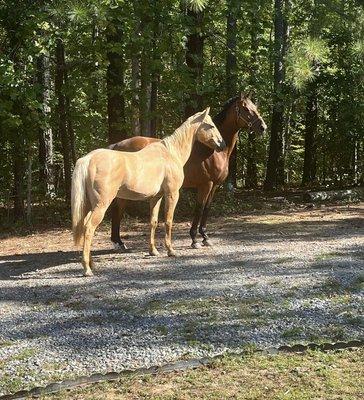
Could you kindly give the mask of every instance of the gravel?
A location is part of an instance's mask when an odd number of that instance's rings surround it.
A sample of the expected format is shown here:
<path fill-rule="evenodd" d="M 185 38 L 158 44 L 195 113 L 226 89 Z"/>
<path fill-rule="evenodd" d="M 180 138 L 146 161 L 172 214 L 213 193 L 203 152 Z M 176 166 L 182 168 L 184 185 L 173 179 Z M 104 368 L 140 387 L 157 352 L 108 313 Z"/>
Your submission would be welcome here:
<path fill-rule="evenodd" d="M 177 223 L 173 238 L 179 258 L 167 258 L 164 250 L 158 258 L 147 256 L 147 225 L 130 223 L 128 244 L 135 249 L 132 254 L 120 254 L 108 249 L 107 231 L 100 231 L 95 239 L 94 251 L 97 269 L 94 278 L 83 278 L 78 252 L 73 251 L 69 232 L 48 232 L 29 237 L 12 239 L 16 249 L 12 254 L 0 256 L 0 394 L 78 375 L 155 365 L 186 357 L 213 355 L 228 351 L 239 351 L 245 346 L 257 346 L 261 348 L 289 343 L 363 338 L 364 329 L 363 308 L 363 285 L 364 267 L 362 206 L 299 212 L 285 212 L 215 219 L 210 225 L 214 248 L 189 249 L 188 223 Z M 10 246 L 8 240 L 0 244 L 2 249 Z M 47 246 L 47 240 L 53 240 L 52 246 Z"/>

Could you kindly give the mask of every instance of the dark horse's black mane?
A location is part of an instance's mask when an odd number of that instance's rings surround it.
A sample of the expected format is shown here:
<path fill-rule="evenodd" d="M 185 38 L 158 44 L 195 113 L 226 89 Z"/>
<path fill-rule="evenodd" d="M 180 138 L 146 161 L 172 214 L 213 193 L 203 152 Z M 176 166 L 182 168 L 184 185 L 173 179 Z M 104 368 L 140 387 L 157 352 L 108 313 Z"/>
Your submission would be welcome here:
<path fill-rule="evenodd" d="M 236 102 L 238 100 L 239 96 L 237 96 L 239 95 L 235 96 L 226 101 L 226 102 L 223 106 L 222 110 L 215 116 L 213 118 L 213 122 L 217 125 L 221 125 L 224 120 L 225 120 L 226 116 L 226 115 L 232 104 Z"/>

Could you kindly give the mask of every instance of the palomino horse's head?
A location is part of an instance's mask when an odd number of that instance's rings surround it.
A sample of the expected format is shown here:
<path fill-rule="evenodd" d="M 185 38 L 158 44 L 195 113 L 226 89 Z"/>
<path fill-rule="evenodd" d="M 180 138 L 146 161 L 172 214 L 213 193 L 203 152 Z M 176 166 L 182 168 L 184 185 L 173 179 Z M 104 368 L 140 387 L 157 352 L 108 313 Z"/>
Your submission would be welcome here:
<path fill-rule="evenodd" d="M 210 108 L 211 107 L 207 107 L 203 112 L 199 113 L 198 119 L 202 121 L 199 126 L 196 133 L 196 139 L 202 143 L 206 145 L 212 149 L 219 151 L 226 149 L 226 144 L 220 133 L 209 114 Z"/>
<path fill-rule="evenodd" d="M 262 134 L 267 128 L 267 126 L 262 118 L 259 113 L 257 107 L 253 102 L 248 95 L 241 93 L 240 98 L 236 101 L 235 106 L 236 117 L 239 128 L 250 129 L 248 130 L 253 131 L 258 134 Z"/>

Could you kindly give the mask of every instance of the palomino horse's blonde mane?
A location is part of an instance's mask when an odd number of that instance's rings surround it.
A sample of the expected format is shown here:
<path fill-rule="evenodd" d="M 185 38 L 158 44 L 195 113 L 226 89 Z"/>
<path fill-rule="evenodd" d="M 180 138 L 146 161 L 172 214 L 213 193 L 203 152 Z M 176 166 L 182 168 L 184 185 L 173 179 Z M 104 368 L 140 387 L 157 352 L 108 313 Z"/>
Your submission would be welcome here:
<path fill-rule="evenodd" d="M 192 129 L 191 122 L 192 117 L 189 117 L 182 125 L 173 132 L 173 134 L 163 139 L 162 141 L 165 145 L 171 154 L 178 158 L 181 163 L 185 164 L 190 154 L 193 143 L 191 140 L 191 136 L 196 132 Z"/>

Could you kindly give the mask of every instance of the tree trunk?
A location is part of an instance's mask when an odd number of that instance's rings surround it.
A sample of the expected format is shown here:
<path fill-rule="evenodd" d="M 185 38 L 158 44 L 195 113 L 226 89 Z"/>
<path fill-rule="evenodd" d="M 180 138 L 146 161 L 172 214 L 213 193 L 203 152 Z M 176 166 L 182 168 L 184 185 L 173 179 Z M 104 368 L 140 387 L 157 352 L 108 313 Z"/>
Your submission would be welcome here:
<path fill-rule="evenodd" d="M 302 181 L 302 185 L 309 185 L 314 183 L 315 177 L 316 168 L 315 164 L 315 142 L 317 134 L 318 112 L 317 89 L 317 83 L 318 82 L 314 81 L 309 84 L 308 93 L 306 105 L 306 113 L 305 136 L 305 143 L 304 160 Z"/>
<path fill-rule="evenodd" d="M 33 145 L 29 144 L 28 152 L 27 173 L 27 202 L 26 215 L 26 219 L 29 226 L 31 224 L 32 216 L 32 165 L 33 151 L 32 146 Z"/>
<path fill-rule="evenodd" d="M 247 154 L 247 161 L 246 178 L 245 187 L 250 189 L 253 188 L 257 188 L 258 184 L 258 180 L 257 157 L 257 149 L 256 138 L 255 133 L 248 133 Z"/>
<path fill-rule="evenodd" d="M 108 139 L 110 144 L 126 139 L 127 135 L 125 124 L 125 101 L 123 92 L 124 88 L 124 73 L 125 69 L 124 54 L 124 50 L 119 50 L 123 42 L 123 33 L 119 20 L 114 20 L 114 29 L 107 34 L 107 41 L 109 48 L 107 55 L 109 64 L 107 68 L 106 79 L 107 83 L 108 111 Z M 118 51 L 113 48 L 118 46 Z"/>
<path fill-rule="evenodd" d="M 257 86 L 257 77 L 259 69 L 258 58 L 258 33 L 259 27 L 260 5 L 254 1 L 251 5 L 249 21 L 250 19 L 250 54 L 249 81 L 251 89 L 255 90 Z M 258 184 L 257 151 L 257 142 L 255 133 L 249 133 L 247 147 L 248 148 L 247 155 L 246 181 L 245 184 L 246 188 L 257 188 Z"/>
<path fill-rule="evenodd" d="M 151 89 L 150 108 L 151 117 L 150 126 L 150 136 L 152 137 L 156 137 L 157 135 L 157 127 L 158 123 L 157 116 L 158 94 L 159 78 L 159 74 L 155 72 L 152 75 Z"/>
<path fill-rule="evenodd" d="M 187 13 L 189 21 L 189 32 L 187 40 L 186 59 L 186 63 L 190 79 L 190 89 L 185 102 L 185 119 L 203 109 L 203 101 L 201 93 L 202 86 L 203 64 L 203 57 L 204 37 L 202 32 L 203 26 L 203 12 L 197 11 L 197 12 L 188 8 Z"/>
<path fill-rule="evenodd" d="M 23 181 L 25 165 L 25 144 L 23 132 L 19 132 L 19 128 L 12 129 L 12 137 L 11 142 L 13 182 L 12 190 L 14 221 L 24 217 L 24 204 Z M 9 35 L 9 40 L 10 48 L 14 49 L 12 52 L 11 57 L 14 67 L 14 72 L 17 73 L 20 68 L 20 63 L 16 47 L 19 43 L 15 35 L 15 31 L 11 31 Z M 13 100 L 12 107 L 12 114 L 21 117 L 23 112 L 19 96 Z"/>
<path fill-rule="evenodd" d="M 227 0 L 227 19 L 226 32 L 227 40 L 226 63 L 226 86 L 227 96 L 230 97 L 237 95 L 237 59 L 236 55 L 237 47 L 237 16 L 240 10 L 240 0 Z"/>
<path fill-rule="evenodd" d="M 55 91 L 57 99 L 58 132 L 61 142 L 64 170 L 64 189 L 67 203 L 70 203 L 71 193 L 71 153 L 69 143 L 69 139 L 66 122 L 66 104 L 64 92 L 64 65 L 63 61 L 64 57 L 64 47 L 61 39 L 57 37 L 56 44 L 56 64 L 55 87 Z"/>
<path fill-rule="evenodd" d="M 268 191 L 276 188 L 284 183 L 283 137 L 284 123 L 284 91 L 285 69 L 285 56 L 287 47 L 288 31 L 288 26 L 284 14 L 284 5 L 288 5 L 288 0 L 275 0 L 274 31 L 274 82 L 273 105 L 271 125 L 271 132 L 266 177 L 264 187 Z"/>
<path fill-rule="evenodd" d="M 137 54 L 132 56 L 131 75 L 131 88 L 132 92 L 131 97 L 132 95 L 131 102 L 131 120 L 133 135 L 138 137 L 141 133 L 140 123 L 139 102 L 139 87 L 140 83 L 139 70 L 139 55 Z"/>
<path fill-rule="evenodd" d="M 144 136 L 150 136 L 150 113 L 151 85 L 150 68 L 149 70 L 150 62 L 150 58 L 148 52 L 149 43 L 144 43 L 142 52 L 141 56 L 140 79 L 141 84 L 140 89 L 140 122 L 141 134 Z"/>
<path fill-rule="evenodd" d="M 307 92 L 305 124 L 305 136 L 304 157 L 304 161 L 302 179 L 302 186 L 311 185 L 314 183 L 316 176 L 316 146 L 315 142 L 316 142 L 318 118 L 318 87 L 316 77 L 314 80 L 307 85 Z M 312 5 L 313 7 L 311 15 L 311 19 L 309 25 L 309 31 L 312 38 L 317 38 L 320 29 L 320 25 L 318 5 L 318 1 L 314 0 Z M 313 61 L 311 69 L 318 70 L 318 63 Z"/>
<path fill-rule="evenodd" d="M 227 41 L 226 64 L 226 89 L 228 98 L 235 96 L 237 93 L 237 59 L 236 54 L 237 46 L 237 18 L 240 8 L 240 0 L 227 0 L 227 22 L 226 29 Z M 235 144 L 233 151 L 229 160 L 229 175 L 228 179 L 229 183 L 235 187 L 237 186 L 237 156 L 238 158 L 237 144 Z"/>
<path fill-rule="evenodd" d="M 23 188 L 24 166 L 24 142 L 22 139 L 19 144 L 18 140 L 12 143 L 13 147 L 13 182 L 14 216 L 15 221 L 24 217 L 24 207 Z"/>
<path fill-rule="evenodd" d="M 153 25 L 152 52 L 153 64 L 151 74 L 151 84 L 150 107 L 150 114 L 151 118 L 150 125 L 150 137 L 156 137 L 157 133 L 158 125 L 157 113 L 158 101 L 158 90 L 160 78 L 160 74 L 159 61 L 160 56 L 158 52 L 158 48 L 159 28 L 159 15 L 157 7 L 157 1 L 154 1 L 153 4 L 154 9 L 153 16 Z"/>
<path fill-rule="evenodd" d="M 70 98 L 66 90 L 65 95 L 66 117 L 67 127 L 67 131 L 69 139 L 71 153 L 72 161 L 73 165 L 75 165 L 77 158 L 76 159 L 75 140 L 75 136 L 72 123 L 71 111 L 70 102 Z M 67 64 L 66 66 L 64 47 L 63 48 L 63 55 L 62 59 L 63 67 L 64 79 L 64 83 L 67 90 L 68 81 L 68 77 Z"/>
<path fill-rule="evenodd" d="M 51 112 L 50 103 L 51 96 L 50 95 L 50 74 L 49 57 L 42 54 L 37 58 L 37 80 L 40 87 L 39 100 L 42 104 L 43 123 L 41 128 L 39 128 L 39 162 L 40 166 L 39 175 L 39 181 L 43 194 L 50 198 L 55 197 L 54 173 L 53 166 L 53 135 L 52 128 L 50 124 L 50 116 Z"/>

